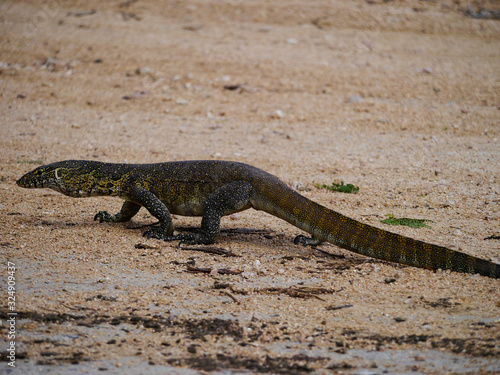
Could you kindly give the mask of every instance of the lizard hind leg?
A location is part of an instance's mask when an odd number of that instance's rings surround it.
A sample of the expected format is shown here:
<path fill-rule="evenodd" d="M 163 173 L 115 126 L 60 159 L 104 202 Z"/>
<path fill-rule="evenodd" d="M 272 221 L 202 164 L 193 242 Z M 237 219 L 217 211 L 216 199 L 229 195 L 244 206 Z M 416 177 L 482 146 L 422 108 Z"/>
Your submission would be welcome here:
<path fill-rule="evenodd" d="M 213 243 L 219 234 L 220 230 L 220 223 L 222 216 L 228 215 L 240 211 L 251 208 L 250 200 L 252 189 L 251 183 L 244 181 L 235 181 L 220 187 L 212 192 L 207 198 L 203 205 L 203 213 L 200 231 L 196 233 L 179 234 L 178 236 L 171 236 L 168 240 L 181 240 L 181 244 L 209 244 Z"/>

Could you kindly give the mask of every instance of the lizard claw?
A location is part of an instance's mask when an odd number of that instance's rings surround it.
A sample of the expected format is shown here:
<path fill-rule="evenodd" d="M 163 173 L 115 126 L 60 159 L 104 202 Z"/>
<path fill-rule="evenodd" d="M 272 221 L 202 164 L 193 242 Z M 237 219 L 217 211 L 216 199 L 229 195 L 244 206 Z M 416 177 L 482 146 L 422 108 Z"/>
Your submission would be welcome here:
<path fill-rule="evenodd" d="M 160 228 L 151 228 L 143 233 L 143 237 L 146 237 L 148 240 L 152 238 L 160 239 L 164 239 L 165 235 L 164 237 L 163 233 L 162 233 Z"/>
<path fill-rule="evenodd" d="M 303 247 L 312 246 L 316 246 L 322 243 L 324 241 L 313 237 L 307 237 L 303 235 L 297 235 L 294 240 L 294 244 L 302 244 Z"/>
<path fill-rule="evenodd" d="M 180 234 L 177 236 L 173 236 L 175 237 L 174 239 L 180 240 L 179 245 L 196 245 L 209 244 L 213 242 L 206 240 L 204 236 L 202 234 L 198 233 L 188 233 L 186 234 Z"/>
<path fill-rule="evenodd" d="M 98 221 L 101 223 L 105 222 L 103 221 L 110 222 L 114 221 L 113 218 L 114 216 L 110 214 L 106 211 L 99 211 L 94 217 L 94 221 Z"/>
<path fill-rule="evenodd" d="M 177 239 L 180 239 L 179 246 L 182 245 L 195 245 L 201 243 L 196 239 L 196 235 L 194 234 L 181 234 L 177 236 Z"/>
<path fill-rule="evenodd" d="M 295 237 L 293 242 L 297 245 L 297 244 L 301 244 L 304 248 L 305 247 L 307 246 L 308 238 L 306 236 L 302 235 L 299 235 Z"/>

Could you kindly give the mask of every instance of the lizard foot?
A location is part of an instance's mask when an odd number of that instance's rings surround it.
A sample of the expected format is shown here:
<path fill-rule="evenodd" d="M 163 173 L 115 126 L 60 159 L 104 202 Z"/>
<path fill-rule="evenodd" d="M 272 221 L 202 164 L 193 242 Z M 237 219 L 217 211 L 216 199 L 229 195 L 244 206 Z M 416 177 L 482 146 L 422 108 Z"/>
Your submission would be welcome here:
<path fill-rule="evenodd" d="M 97 220 L 101 223 L 106 222 L 114 222 L 115 220 L 114 221 L 115 216 L 111 214 L 110 214 L 106 211 L 99 211 L 94 217 L 94 221 L 98 221 Z"/>
<path fill-rule="evenodd" d="M 180 240 L 180 244 L 186 244 L 191 245 L 200 244 L 204 243 L 200 241 L 195 234 L 186 234 L 170 235 L 166 235 L 164 231 L 159 227 L 154 227 L 144 232 L 143 237 L 146 237 L 148 239 L 153 238 L 162 240 L 167 241 L 175 241 Z"/>
<path fill-rule="evenodd" d="M 181 241 L 180 241 L 179 245 L 200 245 L 202 244 L 207 245 L 213 243 L 213 242 L 204 235 L 201 233 L 189 233 L 187 234 L 182 234 L 178 236 Z"/>
<path fill-rule="evenodd" d="M 143 233 L 143 237 L 146 237 L 147 239 L 154 238 L 166 241 L 180 241 L 179 245 L 198 245 L 202 244 L 206 245 L 215 242 L 208 236 L 203 233 L 184 233 L 173 235 L 173 229 L 166 229 L 161 226 L 155 226 Z"/>
<path fill-rule="evenodd" d="M 303 235 L 297 235 L 294 240 L 294 244 L 300 244 L 305 247 L 308 246 L 316 246 L 320 244 L 325 241 L 317 239 L 313 237 L 307 237 Z"/>
<path fill-rule="evenodd" d="M 201 234 L 197 233 L 187 233 L 185 234 L 180 234 L 173 236 L 172 234 L 171 236 L 155 237 L 152 234 L 151 237 L 152 237 L 161 239 L 165 241 L 175 241 L 180 240 L 179 245 L 194 245 L 209 244 L 214 241 L 209 241 L 206 237 Z M 148 237 L 149 239 L 149 232 Z"/>
<path fill-rule="evenodd" d="M 167 234 L 166 234 L 164 229 L 160 227 L 152 227 L 152 228 L 148 230 L 143 233 L 143 237 L 145 237 L 148 239 L 152 238 L 169 241 L 169 240 L 173 240 L 176 239 L 171 237 L 177 237 L 175 236 L 171 236 Z"/>

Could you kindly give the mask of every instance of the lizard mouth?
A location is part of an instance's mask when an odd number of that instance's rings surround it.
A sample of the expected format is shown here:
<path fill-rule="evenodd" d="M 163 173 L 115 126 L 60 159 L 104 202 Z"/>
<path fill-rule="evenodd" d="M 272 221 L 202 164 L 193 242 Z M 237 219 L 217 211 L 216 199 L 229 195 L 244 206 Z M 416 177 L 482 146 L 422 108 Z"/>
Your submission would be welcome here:
<path fill-rule="evenodd" d="M 17 180 L 16 183 L 17 185 L 24 188 L 53 188 L 54 184 L 53 181 L 47 180 L 34 180 L 36 181 L 31 180 L 25 176 L 24 176 Z"/>

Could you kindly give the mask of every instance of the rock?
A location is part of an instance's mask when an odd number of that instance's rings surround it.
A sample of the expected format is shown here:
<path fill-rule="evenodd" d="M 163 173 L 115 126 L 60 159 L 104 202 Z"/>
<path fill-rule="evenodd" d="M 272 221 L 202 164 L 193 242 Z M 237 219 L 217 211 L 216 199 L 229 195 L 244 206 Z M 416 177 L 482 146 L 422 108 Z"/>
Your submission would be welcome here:
<path fill-rule="evenodd" d="M 148 67 L 138 67 L 137 69 L 136 67 L 135 74 L 138 75 L 145 75 L 152 74 L 152 72 L 150 68 Z"/>
<path fill-rule="evenodd" d="M 275 111 L 271 116 L 272 118 L 279 119 L 284 118 L 284 114 L 283 111 L 278 109 L 278 110 Z"/>
<path fill-rule="evenodd" d="M 356 95 L 352 95 L 347 101 L 347 103 L 361 103 L 365 100 L 364 99 L 361 95 L 357 94 L 354 94 Z"/>

